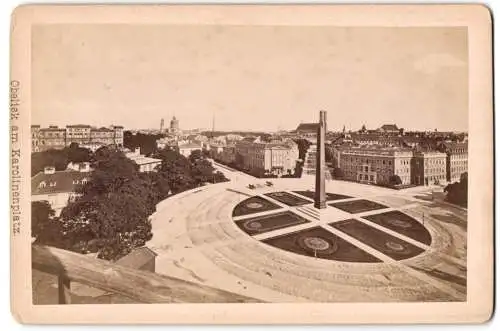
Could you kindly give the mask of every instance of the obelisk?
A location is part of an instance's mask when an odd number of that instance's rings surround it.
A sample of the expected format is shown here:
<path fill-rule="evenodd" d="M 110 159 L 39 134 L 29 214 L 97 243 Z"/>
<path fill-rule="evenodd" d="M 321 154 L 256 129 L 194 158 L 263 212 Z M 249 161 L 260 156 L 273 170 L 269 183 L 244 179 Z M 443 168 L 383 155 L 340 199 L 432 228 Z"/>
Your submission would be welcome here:
<path fill-rule="evenodd" d="M 319 125 L 317 131 L 317 141 L 316 164 L 316 178 L 314 202 L 314 207 L 318 209 L 322 209 L 326 208 L 325 180 L 325 153 L 326 119 L 326 111 L 320 111 Z"/>

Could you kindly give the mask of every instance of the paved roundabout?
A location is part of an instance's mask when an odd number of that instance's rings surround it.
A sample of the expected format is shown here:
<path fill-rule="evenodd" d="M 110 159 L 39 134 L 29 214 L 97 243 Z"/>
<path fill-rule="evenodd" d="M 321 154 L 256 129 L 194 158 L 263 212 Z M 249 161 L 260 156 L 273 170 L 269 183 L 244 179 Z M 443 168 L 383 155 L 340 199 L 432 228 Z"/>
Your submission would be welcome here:
<path fill-rule="evenodd" d="M 157 254 L 157 272 L 273 302 L 383 302 L 406 301 L 465 301 L 466 294 L 466 213 L 462 210 L 428 200 L 425 192 L 392 190 L 353 183 L 334 181 L 327 182 L 328 201 L 326 209 L 319 211 L 312 206 L 312 182 L 301 179 L 279 179 L 270 188 L 263 183 L 251 191 L 245 183 L 231 182 L 212 185 L 182 193 L 161 202 L 152 218 L 154 237 L 148 244 Z"/>

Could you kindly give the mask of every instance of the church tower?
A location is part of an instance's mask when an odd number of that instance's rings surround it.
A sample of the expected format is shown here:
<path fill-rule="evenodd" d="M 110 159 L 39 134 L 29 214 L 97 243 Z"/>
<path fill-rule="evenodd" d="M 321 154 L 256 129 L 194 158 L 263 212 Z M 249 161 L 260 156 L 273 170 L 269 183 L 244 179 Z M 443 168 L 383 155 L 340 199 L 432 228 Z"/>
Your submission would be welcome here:
<path fill-rule="evenodd" d="M 177 120 L 175 116 L 174 115 L 171 121 L 170 120 L 170 125 L 169 132 L 173 134 L 178 134 L 179 132 L 179 123 L 178 118 Z"/>

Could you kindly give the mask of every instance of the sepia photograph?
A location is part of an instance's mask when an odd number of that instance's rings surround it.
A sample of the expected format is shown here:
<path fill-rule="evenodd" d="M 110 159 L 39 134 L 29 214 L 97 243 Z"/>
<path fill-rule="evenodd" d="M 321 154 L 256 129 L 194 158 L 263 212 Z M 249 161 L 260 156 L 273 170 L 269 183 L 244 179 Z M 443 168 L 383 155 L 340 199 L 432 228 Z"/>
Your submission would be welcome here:
<path fill-rule="evenodd" d="M 478 70 L 471 46 L 477 44 L 467 24 L 373 25 L 280 22 L 280 5 L 270 11 L 273 20 L 251 24 L 248 20 L 224 19 L 233 12 L 225 6 L 198 10 L 203 24 L 181 19 L 198 7 L 162 8 L 171 14 L 178 9 L 180 18 L 170 23 L 122 21 L 111 22 L 72 20 L 74 9 L 63 21 L 36 22 L 35 5 L 29 30 L 26 79 L 11 77 L 11 118 L 29 96 L 29 108 L 22 109 L 24 118 L 18 129 L 23 149 L 18 181 L 27 185 L 13 231 L 25 235 L 26 269 L 31 306 L 38 307 L 124 307 L 140 304 L 236 304 L 244 306 L 286 304 L 389 304 L 397 310 L 405 304 L 468 304 L 477 290 L 470 273 L 485 273 L 492 281 L 492 238 L 480 233 L 471 238 L 475 228 L 493 228 L 493 163 L 488 119 L 474 127 L 470 119 L 492 117 L 492 107 L 472 110 L 477 96 L 470 85 Z M 481 6 L 458 6 L 457 11 L 481 17 L 483 26 L 490 27 L 489 16 Z M 483 317 L 492 306 L 492 284 L 483 281 Z M 256 12 L 237 9 L 235 14 L 258 17 Z M 14 195 L 16 176 L 11 172 L 11 187 Z M 491 107 L 491 100 L 482 95 L 482 103 Z M 481 81 L 486 91 L 490 81 Z M 253 318 L 241 312 L 247 322 Z"/>

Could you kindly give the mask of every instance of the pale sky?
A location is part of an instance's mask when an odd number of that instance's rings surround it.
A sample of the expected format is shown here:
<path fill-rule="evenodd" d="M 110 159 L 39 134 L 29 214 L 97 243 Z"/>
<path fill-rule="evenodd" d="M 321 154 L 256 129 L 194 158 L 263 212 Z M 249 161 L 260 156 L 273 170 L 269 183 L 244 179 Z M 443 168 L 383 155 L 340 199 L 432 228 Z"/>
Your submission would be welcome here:
<path fill-rule="evenodd" d="M 84 124 L 103 126 L 119 123 L 127 129 L 158 128 L 162 117 L 167 125 L 174 114 L 179 119 L 181 129 L 211 128 L 214 114 L 216 130 L 292 130 L 301 122 L 317 121 L 319 109 L 328 111 L 328 127 L 332 130 L 349 129 L 358 130 L 364 124 L 371 129 L 387 123 L 410 129 L 468 130 L 468 57 L 466 28 L 366 28 L 266 26 L 70 25 L 41 25 L 33 27 L 32 54 L 33 124 L 49 125 Z"/>

